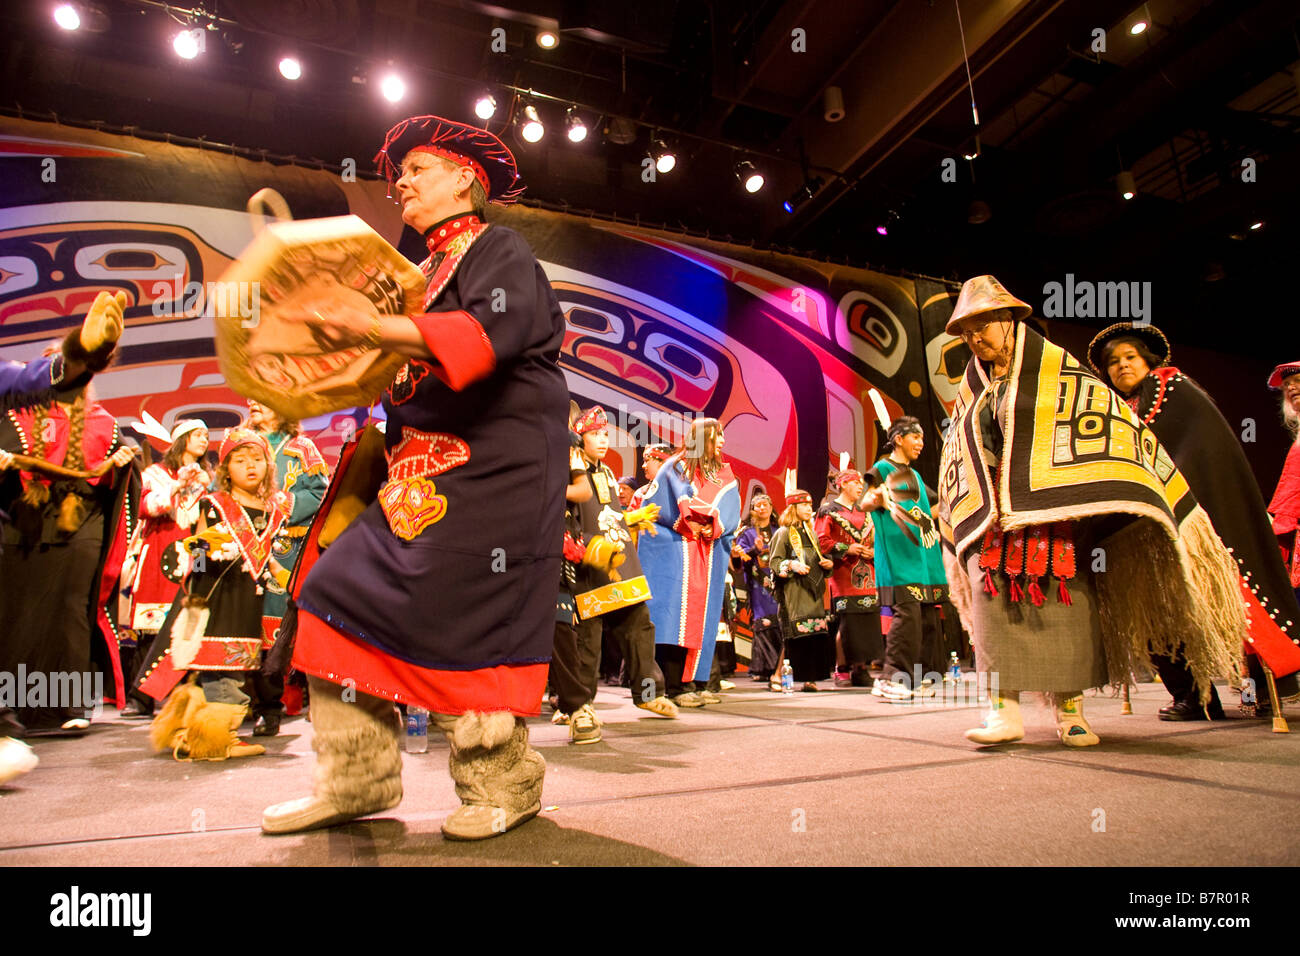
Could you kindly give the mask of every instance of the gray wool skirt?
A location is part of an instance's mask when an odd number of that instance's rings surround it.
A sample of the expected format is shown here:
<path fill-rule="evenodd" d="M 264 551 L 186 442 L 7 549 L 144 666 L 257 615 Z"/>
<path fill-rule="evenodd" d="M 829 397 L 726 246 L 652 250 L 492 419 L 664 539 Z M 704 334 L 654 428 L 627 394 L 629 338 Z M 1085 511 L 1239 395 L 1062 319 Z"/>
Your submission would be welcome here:
<path fill-rule="evenodd" d="M 1042 607 L 1035 607 L 1027 597 L 1017 604 L 1009 601 L 1007 579 L 998 580 L 999 595 L 991 596 L 982 591 L 983 575 L 977 549 L 966 561 L 972 589 L 973 642 L 978 670 L 995 676 L 1001 691 L 1075 692 L 1105 685 L 1109 679 L 1091 570 L 1081 565 L 1075 578 L 1068 582 L 1072 605 L 1059 603 L 1055 581 L 1047 589 L 1047 598 Z"/>

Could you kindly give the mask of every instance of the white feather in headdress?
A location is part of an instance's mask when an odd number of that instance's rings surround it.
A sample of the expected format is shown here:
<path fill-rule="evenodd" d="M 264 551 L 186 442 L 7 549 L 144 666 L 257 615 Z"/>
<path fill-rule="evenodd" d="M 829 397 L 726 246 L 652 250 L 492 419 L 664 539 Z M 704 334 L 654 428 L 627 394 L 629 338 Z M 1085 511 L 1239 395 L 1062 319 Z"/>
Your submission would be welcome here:
<path fill-rule="evenodd" d="M 131 423 L 131 427 L 140 434 L 153 438 L 169 446 L 173 440 L 170 434 L 149 412 L 145 411 L 141 413 L 143 421 Z"/>
<path fill-rule="evenodd" d="M 882 428 L 887 432 L 892 423 L 891 419 L 880 394 L 875 388 L 869 390 L 869 397 L 874 407 Z"/>
<path fill-rule="evenodd" d="M 795 469 L 787 469 L 785 473 L 784 487 L 786 498 L 798 490 L 797 479 L 797 473 Z"/>
<path fill-rule="evenodd" d="M 848 469 L 850 463 L 851 457 L 849 452 L 845 451 L 840 453 L 838 470 L 842 472 Z"/>

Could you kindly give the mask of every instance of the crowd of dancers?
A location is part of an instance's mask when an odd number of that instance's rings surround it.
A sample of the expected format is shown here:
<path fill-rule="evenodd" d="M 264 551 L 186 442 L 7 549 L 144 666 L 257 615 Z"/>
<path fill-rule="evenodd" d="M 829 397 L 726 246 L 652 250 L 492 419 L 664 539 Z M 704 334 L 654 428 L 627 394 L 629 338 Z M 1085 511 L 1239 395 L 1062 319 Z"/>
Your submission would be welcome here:
<path fill-rule="evenodd" d="M 100 294 L 81 327 L 38 362 L 0 367 L 5 408 L 0 447 L 0 507 L 7 512 L 0 563 L 0 672 L 99 672 L 122 715 L 151 717 L 150 744 L 182 760 L 222 760 L 265 752 L 238 730 L 251 717 L 253 738 L 277 735 L 284 715 L 310 707 L 317 763 L 311 795 L 266 808 L 262 829 L 273 834 L 326 826 L 393 807 L 402 799 L 399 708 L 428 717 L 450 740 L 450 771 L 463 805 L 442 824 L 449 839 L 488 839 L 537 813 L 546 763 L 529 745 L 526 720 L 545 708 L 579 746 L 603 739 L 594 703 L 602 673 L 623 686 L 646 716 L 668 719 L 714 703 L 746 677 L 775 692 L 865 688 L 882 705 L 921 703 L 938 694 L 951 662 L 988 676 L 989 715 L 965 736 L 990 747 L 1024 737 L 1021 693 L 1046 694 L 1062 744 L 1079 748 L 1100 743 L 1083 710 L 1084 692 L 1156 670 L 1172 696 L 1160 719 L 1205 720 L 1224 716 L 1214 680 L 1231 679 L 1250 714 L 1277 718 L 1300 673 L 1300 566 L 1294 547 L 1300 507 L 1300 362 L 1279 365 L 1271 377 L 1292 442 L 1278 489 L 1266 507 L 1237 438 L 1202 387 L 1172 366 L 1169 343 L 1156 327 L 1120 323 L 1099 333 L 1082 363 L 1026 323 L 1032 309 L 987 275 L 965 282 L 947 327 L 972 353 L 946 435 L 907 415 L 882 422 L 881 456 L 864 468 L 839 452 L 820 503 L 788 475 L 783 489 L 741 489 L 727 462 L 723 422 L 697 418 L 671 441 L 639 449 L 643 480 L 616 476 L 607 463 L 612 434 L 605 410 L 571 403 L 557 360 L 565 322 L 546 277 L 519 235 L 485 223 L 485 203 L 511 201 L 520 191 L 513 156 L 491 133 L 436 117 L 413 117 L 390 130 L 377 161 L 400 195 L 404 219 L 427 238 L 425 313 L 383 317 L 344 307 L 305 318 L 322 344 L 396 351 L 411 358 L 383 396 L 385 427 L 366 426 L 344 449 L 336 475 L 297 424 L 256 400 L 213 449 L 203 420 L 136 423 L 137 448 L 86 391 L 123 329 L 124 295 Z M 29 701 L 0 711 L 0 784 L 36 766 L 27 731 L 86 729 L 90 702 Z M 928 439 L 943 444 L 938 474 L 925 476 L 917 466 Z"/>

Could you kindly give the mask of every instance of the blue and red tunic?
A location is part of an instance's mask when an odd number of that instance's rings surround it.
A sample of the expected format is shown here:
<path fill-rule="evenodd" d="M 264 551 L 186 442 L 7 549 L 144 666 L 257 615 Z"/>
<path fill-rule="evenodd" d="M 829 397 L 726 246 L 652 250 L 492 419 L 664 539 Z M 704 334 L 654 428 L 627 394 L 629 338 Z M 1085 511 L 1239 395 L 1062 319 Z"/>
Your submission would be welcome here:
<path fill-rule="evenodd" d="M 565 322 L 549 282 L 524 240 L 511 229 L 485 225 L 466 213 L 433 227 L 429 234 L 427 313 L 414 318 L 433 358 L 411 361 L 399 372 L 384 397 L 388 479 L 367 509 L 322 553 L 315 544 L 320 522 L 308 538 L 295 597 L 300 610 L 293 666 L 339 684 L 350 679 L 366 693 L 448 714 L 507 710 L 523 717 L 539 713 L 554 635 L 556 583 L 561 573 L 565 484 L 568 478 L 567 389 L 557 361 Z M 342 481 L 346 455 L 321 513 Z"/>

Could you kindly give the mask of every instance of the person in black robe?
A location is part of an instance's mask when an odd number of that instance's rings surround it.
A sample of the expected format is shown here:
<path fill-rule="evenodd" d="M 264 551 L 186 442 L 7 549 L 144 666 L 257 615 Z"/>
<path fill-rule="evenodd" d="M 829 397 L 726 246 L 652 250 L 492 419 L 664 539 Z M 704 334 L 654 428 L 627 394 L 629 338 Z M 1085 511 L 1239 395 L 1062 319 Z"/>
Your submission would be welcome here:
<path fill-rule="evenodd" d="M 1258 716 L 1271 714 L 1266 679 L 1259 660 L 1271 665 L 1280 698 L 1296 694 L 1300 655 L 1300 610 L 1281 559 L 1260 491 L 1237 436 L 1212 399 L 1197 383 L 1169 363 L 1170 347 L 1165 335 L 1155 326 L 1118 323 L 1098 333 L 1088 348 L 1088 358 L 1096 373 L 1114 387 L 1165 446 L 1238 565 L 1250 607 L 1250 625 L 1247 639 L 1247 664 L 1258 695 Z M 1161 720 L 1181 721 L 1223 718 L 1217 690 L 1203 709 L 1189 669 L 1181 659 L 1154 655 L 1152 660 L 1174 700 L 1158 712 Z"/>

